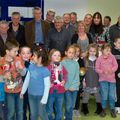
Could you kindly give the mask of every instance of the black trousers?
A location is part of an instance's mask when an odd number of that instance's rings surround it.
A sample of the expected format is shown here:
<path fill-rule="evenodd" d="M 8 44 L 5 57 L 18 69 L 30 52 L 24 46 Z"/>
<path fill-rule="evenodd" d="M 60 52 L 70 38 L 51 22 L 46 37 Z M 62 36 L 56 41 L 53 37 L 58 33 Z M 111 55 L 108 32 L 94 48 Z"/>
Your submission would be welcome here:
<path fill-rule="evenodd" d="M 116 75 L 116 90 L 117 98 L 117 102 L 115 104 L 116 107 L 120 107 L 120 77 L 119 79 Z"/>

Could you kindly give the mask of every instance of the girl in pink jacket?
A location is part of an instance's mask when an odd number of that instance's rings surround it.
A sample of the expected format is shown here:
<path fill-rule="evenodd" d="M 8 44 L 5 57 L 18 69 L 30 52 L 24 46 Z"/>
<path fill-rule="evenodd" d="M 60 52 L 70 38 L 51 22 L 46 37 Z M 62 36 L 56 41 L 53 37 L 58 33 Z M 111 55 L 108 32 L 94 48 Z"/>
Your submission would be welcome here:
<path fill-rule="evenodd" d="M 116 93 L 116 86 L 115 73 L 116 69 L 117 71 L 118 65 L 115 58 L 111 53 L 111 48 L 110 44 L 106 43 L 102 46 L 101 50 L 102 48 L 102 55 L 99 57 L 98 58 L 96 62 L 96 71 L 99 75 L 100 88 L 101 98 L 101 102 L 103 110 L 100 115 L 103 117 L 107 116 L 106 115 L 106 111 L 105 110 L 107 106 L 107 101 L 109 101 L 110 108 L 111 112 L 111 116 L 114 117 L 116 117 L 115 109 Z"/>

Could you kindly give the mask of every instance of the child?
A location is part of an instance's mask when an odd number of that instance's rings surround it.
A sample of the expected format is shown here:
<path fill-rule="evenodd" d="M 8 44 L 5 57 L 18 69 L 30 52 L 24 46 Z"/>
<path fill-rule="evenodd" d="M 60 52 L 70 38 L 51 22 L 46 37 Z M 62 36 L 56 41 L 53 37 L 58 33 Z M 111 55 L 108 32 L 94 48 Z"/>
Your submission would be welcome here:
<path fill-rule="evenodd" d="M 25 46 L 24 46 L 20 48 L 19 53 L 19 58 L 21 58 L 21 60 L 25 66 L 27 68 L 28 68 L 30 64 L 29 60 L 30 62 L 31 54 L 31 49 L 29 47 Z M 23 120 L 27 120 L 27 113 L 29 117 L 29 120 L 31 120 L 30 117 L 30 108 L 28 98 L 28 92 L 26 91 L 25 95 L 24 93 L 23 104 Z M 23 78 L 23 82 L 24 80 L 26 75 L 21 78 Z"/>
<path fill-rule="evenodd" d="M 74 110 L 77 94 L 77 93 L 79 89 L 79 72 L 80 74 L 79 66 L 78 61 L 77 63 L 74 59 L 75 55 L 75 48 L 72 44 L 70 47 L 69 45 L 65 52 L 66 57 L 65 58 L 62 62 L 63 67 L 64 66 L 68 73 L 67 78 L 67 82 L 65 84 L 65 90 L 66 88 L 65 97 L 65 120 L 72 120 L 73 108 Z"/>
<path fill-rule="evenodd" d="M 4 56 L 1 60 L 2 65 L 0 69 L 1 69 L 0 72 L 1 71 L 0 75 L 2 75 L 5 82 L 5 89 L 4 87 L 6 94 L 7 110 L 7 120 L 14 120 L 12 119 L 19 120 L 23 120 L 22 113 L 23 115 L 23 101 L 19 98 L 19 94 L 21 90 L 22 86 L 22 75 L 21 77 L 22 73 L 24 76 L 23 72 L 24 67 L 21 62 L 20 60 L 16 59 L 16 56 L 19 48 L 19 44 L 15 41 L 17 40 L 10 40 L 12 41 L 7 41 L 5 45 L 6 47 L 6 53 L 5 58 Z"/>
<path fill-rule="evenodd" d="M 48 117 L 46 111 L 46 105 L 48 97 L 49 90 L 50 86 L 50 78 L 49 76 L 50 74 L 48 70 L 45 66 L 46 66 L 47 56 L 46 52 L 39 47 L 36 47 L 33 51 L 32 63 L 29 65 L 27 75 L 24 83 L 23 86 L 20 97 L 23 98 L 23 95 L 26 91 L 28 87 L 28 95 L 30 107 L 31 113 L 31 120 L 38 120 L 39 118 L 39 114 L 41 118 L 43 120 L 48 120 Z"/>
<path fill-rule="evenodd" d="M 5 98 L 4 85 L 3 77 L 0 75 L 0 120 L 6 120 L 5 109 L 6 109 L 5 102 Z M 1 58 L 0 57 L 0 62 L 1 62 Z M 1 66 L 1 65 L 0 63 L 0 68 Z"/>
<path fill-rule="evenodd" d="M 102 54 L 96 61 L 96 71 L 99 75 L 100 90 L 101 100 L 102 107 L 103 109 L 100 115 L 103 117 L 107 116 L 106 115 L 106 113 L 107 101 L 109 100 L 110 109 L 111 111 L 111 115 L 112 117 L 116 117 L 115 109 L 116 93 L 116 86 L 115 73 L 118 67 L 115 57 L 111 54 L 111 48 L 110 44 L 106 43 L 102 46 L 101 51 L 102 49 Z"/>
<path fill-rule="evenodd" d="M 63 66 L 62 66 L 60 62 L 61 60 L 61 55 L 60 51 L 56 50 L 57 49 L 52 49 L 49 54 L 49 57 L 50 63 L 48 67 L 49 70 L 51 74 L 51 84 L 49 97 L 47 105 L 47 109 L 49 120 L 53 120 L 53 116 L 52 114 L 54 110 L 55 114 L 55 120 L 62 120 L 62 107 L 63 103 L 64 95 L 65 90 L 64 85 L 66 81 L 67 77 L 67 72 Z"/>
<path fill-rule="evenodd" d="M 79 90 L 77 94 L 77 97 L 75 107 L 73 112 L 73 116 L 78 117 L 80 117 L 80 111 L 79 113 L 80 103 L 80 97 L 83 91 L 83 87 L 80 83 L 80 85 Z M 75 54 L 74 60 L 78 62 L 80 68 L 83 68 L 85 70 L 84 67 L 84 62 L 82 58 L 81 57 L 81 50 L 79 45 L 77 44 L 73 44 L 73 46 L 74 46 L 76 51 Z M 82 83 L 84 77 L 85 72 L 86 71 L 80 71 L 84 73 L 80 74 L 80 82 L 81 83 Z"/>
<path fill-rule="evenodd" d="M 119 94 L 120 90 L 120 37 L 118 38 L 116 38 L 114 42 L 114 46 L 112 50 L 112 52 L 116 59 L 118 64 L 118 68 L 115 74 L 116 82 L 116 87 L 117 97 L 117 101 L 115 105 L 116 112 L 119 113 L 120 113 L 120 92 Z"/>
<path fill-rule="evenodd" d="M 89 113 L 88 108 L 89 95 L 91 95 L 91 94 L 95 96 L 97 105 L 97 108 L 95 112 L 96 114 L 100 114 L 102 111 L 101 102 L 100 104 L 101 100 L 100 102 L 99 86 L 99 82 L 98 79 L 99 81 L 98 75 L 95 70 L 95 61 L 96 63 L 98 49 L 96 44 L 91 44 L 88 46 L 88 50 L 87 55 L 84 61 L 85 61 L 86 71 L 84 82 L 85 83 L 83 87 L 84 87 L 83 89 L 84 93 L 83 91 L 82 107 L 82 113 L 83 111 L 84 115 L 87 115 Z"/>

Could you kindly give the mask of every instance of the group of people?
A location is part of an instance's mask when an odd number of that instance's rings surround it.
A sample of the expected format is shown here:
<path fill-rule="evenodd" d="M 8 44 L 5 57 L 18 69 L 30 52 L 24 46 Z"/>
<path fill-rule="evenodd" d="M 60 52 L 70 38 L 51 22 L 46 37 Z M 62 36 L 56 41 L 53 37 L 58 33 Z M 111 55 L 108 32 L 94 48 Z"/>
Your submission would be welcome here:
<path fill-rule="evenodd" d="M 117 24 L 110 26 L 111 20 L 110 16 L 105 16 L 103 23 L 102 16 L 99 12 L 94 13 L 93 15 L 89 14 L 85 14 L 84 20 L 77 21 L 77 13 L 74 12 L 70 13 L 64 13 L 63 17 L 59 16 L 55 16 L 55 11 L 52 9 L 48 10 L 46 16 L 46 20 L 41 20 L 42 13 L 41 8 L 35 7 L 33 10 L 34 19 L 30 21 L 25 23 L 25 27 L 20 24 L 20 12 L 13 12 L 11 18 L 11 22 L 9 23 L 6 21 L 0 21 L 0 119 L 5 120 L 38 120 L 40 115 L 41 120 L 60 120 L 64 117 L 65 120 L 71 120 L 75 117 L 80 117 L 80 109 L 84 115 L 88 115 L 89 113 L 88 107 L 89 97 L 91 95 L 95 96 L 96 102 L 96 109 L 95 113 L 105 118 L 106 114 L 107 103 L 109 100 L 110 112 L 112 117 L 115 118 L 116 117 L 116 113 L 120 113 L 120 97 L 119 93 L 120 89 L 120 15 L 118 18 Z M 66 110 L 63 113 L 63 107 Z"/>

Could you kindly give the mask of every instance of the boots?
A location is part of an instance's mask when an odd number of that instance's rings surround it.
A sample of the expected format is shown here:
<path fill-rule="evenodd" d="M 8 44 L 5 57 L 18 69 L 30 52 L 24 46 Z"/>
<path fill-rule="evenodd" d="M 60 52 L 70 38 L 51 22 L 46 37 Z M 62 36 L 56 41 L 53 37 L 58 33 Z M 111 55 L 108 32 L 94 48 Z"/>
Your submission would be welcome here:
<path fill-rule="evenodd" d="M 84 115 L 87 115 L 89 113 L 88 108 L 88 103 L 82 103 L 82 107 L 81 112 L 83 112 Z"/>
<path fill-rule="evenodd" d="M 96 103 L 97 107 L 96 105 L 96 109 L 95 113 L 99 115 L 102 111 L 102 108 L 101 103 Z"/>

